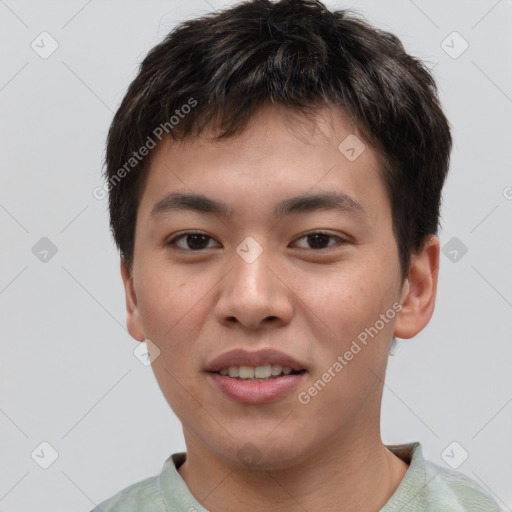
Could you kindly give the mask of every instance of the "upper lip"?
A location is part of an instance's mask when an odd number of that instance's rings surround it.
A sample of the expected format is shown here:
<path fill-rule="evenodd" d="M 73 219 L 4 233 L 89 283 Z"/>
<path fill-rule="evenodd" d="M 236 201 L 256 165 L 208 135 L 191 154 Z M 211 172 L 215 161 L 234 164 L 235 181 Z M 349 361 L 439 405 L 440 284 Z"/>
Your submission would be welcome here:
<path fill-rule="evenodd" d="M 304 370 L 305 366 L 290 356 L 274 349 L 263 349 L 256 351 L 249 351 L 242 349 L 234 349 L 223 353 L 216 357 L 207 364 L 205 369 L 209 372 L 217 372 L 222 368 L 226 368 L 232 366 L 261 366 L 269 364 L 272 365 L 280 365 L 284 367 L 289 367 L 297 371 Z"/>

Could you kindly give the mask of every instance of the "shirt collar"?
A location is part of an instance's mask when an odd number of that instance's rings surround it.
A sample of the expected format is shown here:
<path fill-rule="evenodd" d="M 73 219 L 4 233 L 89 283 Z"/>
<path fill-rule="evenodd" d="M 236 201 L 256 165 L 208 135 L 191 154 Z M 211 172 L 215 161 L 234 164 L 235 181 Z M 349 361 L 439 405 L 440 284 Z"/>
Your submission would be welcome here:
<path fill-rule="evenodd" d="M 185 510 L 194 510 L 198 512 L 209 512 L 196 499 L 190 491 L 182 477 L 178 474 L 178 468 L 186 461 L 186 452 L 171 454 L 164 464 L 162 471 L 157 480 L 157 485 L 164 501 L 168 512 L 179 512 Z M 425 481 L 425 468 L 421 445 L 418 441 L 405 444 L 385 445 L 389 450 L 408 464 L 409 468 L 399 486 L 380 512 L 388 512 L 405 505 L 411 490 L 418 485 L 418 481 Z"/>

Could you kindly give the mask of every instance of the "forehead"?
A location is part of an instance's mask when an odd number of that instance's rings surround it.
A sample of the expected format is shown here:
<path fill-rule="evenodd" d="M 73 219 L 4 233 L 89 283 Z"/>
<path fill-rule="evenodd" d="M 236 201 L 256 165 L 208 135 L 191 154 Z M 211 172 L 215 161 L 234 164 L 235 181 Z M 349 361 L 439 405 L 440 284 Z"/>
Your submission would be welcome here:
<path fill-rule="evenodd" d="M 220 199 L 225 198 L 225 202 L 235 201 L 241 206 L 255 205 L 279 197 L 284 198 L 308 192 L 335 192 L 345 196 L 364 207 L 366 202 L 377 206 L 385 194 L 380 172 L 378 156 L 342 111 L 338 109 L 324 107 L 317 110 L 314 117 L 307 118 L 288 108 L 269 106 L 261 109 L 253 116 L 243 132 L 225 140 L 217 141 L 212 139 L 213 132 L 207 132 L 196 138 L 179 141 L 165 139 L 154 149 L 141 205 L 148 217 L 157 203 L 162 201 L 170 192 L 195 193 Z M 273 211 L 279 213 L 275 207 L 276 201 L 272 201 Z"/>

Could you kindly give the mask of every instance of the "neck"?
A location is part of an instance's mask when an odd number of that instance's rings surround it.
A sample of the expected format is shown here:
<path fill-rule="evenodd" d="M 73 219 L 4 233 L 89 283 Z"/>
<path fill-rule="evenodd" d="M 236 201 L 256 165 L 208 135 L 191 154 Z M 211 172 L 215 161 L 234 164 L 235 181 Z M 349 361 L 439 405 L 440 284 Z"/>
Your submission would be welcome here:
<path fill-rule="evenodd" d="M 268 512 L 276 510 L 276 504 L 282 512 L 300 512 L 311 510 L 354 512 L 362 510 L 378 512 L 385 505 L 401 482 L 409 466 L 385 447 L 379 434 L 372 436 L 358 435 L 352 440 L 345 436 L 313 454 L 291 468 L 272 470 L 248 469 L 226 463 L 207 450 L 189 433 L 185 432 L 187 443 L 187 460 L 179 469 L 179 473 L 194 496 L 211 512 L 237 512 L 241 509 L 249 509 L 255 512 Z"/>

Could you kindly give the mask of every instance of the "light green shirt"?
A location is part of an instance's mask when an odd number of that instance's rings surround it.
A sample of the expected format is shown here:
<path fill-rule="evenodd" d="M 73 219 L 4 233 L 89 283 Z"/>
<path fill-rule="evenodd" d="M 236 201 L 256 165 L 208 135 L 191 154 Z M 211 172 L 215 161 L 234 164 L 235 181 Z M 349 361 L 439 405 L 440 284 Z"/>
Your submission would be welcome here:
<path fill-rule="evenodd" d="M 501 508 L 483 489 L 477 482 L 462 473 L 439 466 L 423 458 L 420 442 L 413 443 L 398 445 L 386 445 L 388 449 L 409 464 L 409 468 L 397 489 L 380 512 L 498 512 Z M 186 453 L 177 453 L 170 456 L 164 464 L 160 475 L 148 478 L 125 489 L 102 503 L 91 512 L 208 512 L 193 496 L 176 469 L 186 460 Z"/>

